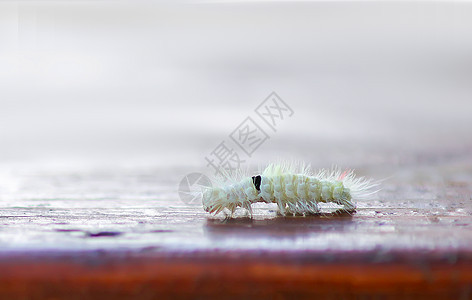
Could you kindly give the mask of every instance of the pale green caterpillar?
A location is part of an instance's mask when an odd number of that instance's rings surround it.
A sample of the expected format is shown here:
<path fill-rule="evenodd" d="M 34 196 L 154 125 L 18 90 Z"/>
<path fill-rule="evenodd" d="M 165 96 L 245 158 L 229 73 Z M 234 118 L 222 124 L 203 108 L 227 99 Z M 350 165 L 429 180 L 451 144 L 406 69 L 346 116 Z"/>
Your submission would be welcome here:
<path fill-rule="evenodd" d="M 320 213 L 319 203 L 334 203 L 342 206 L 341 210 L 348 212 L 355 212 L 356 206 L 353 200 L 365 198 L 376 192 L 372 189 L 380 184 L 372 180 L 361 177 L 357 178 L 351 169 L 343 172 L 336 170 L 330 171 L 322 170 L 313 176 L 308 167 L 301 166 L 299 170 L 291 164 L 271 164 L 259 175 L 245 178 L 239 181 L 217 187 L 205 188 L 202 199 L 204 211 L 217 214 L 227 208 L 232 216 L 237 207 L 246 208 L 252 217 L 251 204 L 258 202 L 276 203 L 282 215 L 307 215 Z"/>

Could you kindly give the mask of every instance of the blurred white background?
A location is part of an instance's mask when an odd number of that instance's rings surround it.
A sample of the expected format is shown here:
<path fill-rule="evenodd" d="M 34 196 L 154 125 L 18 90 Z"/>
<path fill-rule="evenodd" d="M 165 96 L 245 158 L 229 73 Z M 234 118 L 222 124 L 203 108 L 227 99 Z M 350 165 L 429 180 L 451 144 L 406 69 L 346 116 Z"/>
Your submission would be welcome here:
<path fill-rule="evenodd" d="M 286 157 L 303 159 L 328 166 L 334 163 L 352 165 L 401 161 L 422 153 L 435 153 L 468 156 L 472 145 L 472 3 L 465 1 L 450 2 L 434 1 L 304 1 L 300 2 L 268 1 L 176 2 L 129 1 L 1 1 L 0 6 L 0 163 L 2 167 L 36 164 L 64 166 L 73 165 L 136 165 L 197 166 L 205 164 L 204 157 L 232 132 L 270 92 L 276 91 L 296 112 L 255 154 L 251 161 L 256 163 L 270 157 Z"/>

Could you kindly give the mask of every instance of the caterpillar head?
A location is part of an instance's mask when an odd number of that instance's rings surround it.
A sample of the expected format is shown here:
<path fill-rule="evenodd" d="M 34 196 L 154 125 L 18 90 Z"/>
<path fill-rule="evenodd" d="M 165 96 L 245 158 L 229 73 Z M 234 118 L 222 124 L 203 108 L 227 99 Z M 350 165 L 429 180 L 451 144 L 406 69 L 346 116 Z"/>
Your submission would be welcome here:
<path fill-rule="evenodd" d="M 203 207 L 205 211 L 216 214 L 220 212 L 226 207 L 227 197 L 226 193 L 223 188 L 215 187 L 213 188 L 207 189 L 203 194 L 202 201 Z"/>
<path fill-rule="evenodd" d="M 260 182 L 260 175 L 258 180 L 251 177 L 244 178 L 239 182 L 221 187 L 216 187 L 208 189 L 203 193 L 202 201 L 204 210 L 211 213 L 217 214 L 226 208 L 233 214 L 238 207 L 246 208 L 251 213 L 251 204 L 261 197 L 258 194 L 258 189 L 256 189 L 256 184 L 259 188 Z"/>

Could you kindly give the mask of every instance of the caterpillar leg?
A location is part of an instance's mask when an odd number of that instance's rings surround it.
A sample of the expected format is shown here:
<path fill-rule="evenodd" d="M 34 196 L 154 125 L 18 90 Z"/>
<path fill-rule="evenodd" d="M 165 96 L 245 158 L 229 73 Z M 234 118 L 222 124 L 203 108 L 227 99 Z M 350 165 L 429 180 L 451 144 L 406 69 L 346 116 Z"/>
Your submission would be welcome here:
<path fill-rule="evenodd" d="M 334 211 L 333 214 L 336 215 L 351 215 L 355 213 L 356 211 L 355 206 L 343 206 L 343 208 L 340 208 Z"/>
<path fill-rule="evenodd" d="M 295 202 L 291 203 L 288 203 L 286 207 L 285 208 L 285 213 L 282 213 L 282 209 L 280 214 L 284 215 L 289 214 L 287 215 L 304 216 L 302 215 L 319 214 L 320 210 L 316 202 L 301 200 L 303 199 L 300 199 Z"/>
<path fill-rule="evenodd" d="M 343 204 L 343 210 L 347 212 L 354 212 L 356 209 L 356 207 L 354 203 L 351 202 L 353 201 L 349 201 Z"/>
<path fill-rule="evenodd" d="M 246 211 L 248 217 L 252 218 L 253 214 L 253 211 L 251 206 L 251 202 L 247 201 L 249 202 L 247 202 L 242 206 Z"/>

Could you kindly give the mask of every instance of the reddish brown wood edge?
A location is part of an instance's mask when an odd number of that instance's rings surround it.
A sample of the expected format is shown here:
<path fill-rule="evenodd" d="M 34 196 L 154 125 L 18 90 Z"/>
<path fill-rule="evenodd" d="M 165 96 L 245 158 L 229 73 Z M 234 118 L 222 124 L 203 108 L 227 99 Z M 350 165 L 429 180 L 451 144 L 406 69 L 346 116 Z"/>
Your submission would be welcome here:
<path fill-rule="evenodd" d="M 164 256 L 130 257 L 124 256 L 87 259 L 87 253 L 78 258 L 68 257 L 27 258 L 20 256 L 0 259 L 0 298 L 78 298 L 129 297 L 150 298 L 166 296 L 175 298 L 191 296 L 232 298 L 243 297 L 266 297 L 287 298 L 295 296 L 308 298 L 319 296 L 338 298 L 345 297 L 372 296 L 376 297 L 397 296 L 416 298 L 444 298 L 467 299 L 472 297 L 472 260 L 458 261 L 451 263 L 440 261 L 416 264 L 405 261 L 377 263 L 351 260 L 345 262 L 307 261 L 302 259 L 297 261 L 268 259 L 227 254 L 211 257 L 168 257 Z"/>

